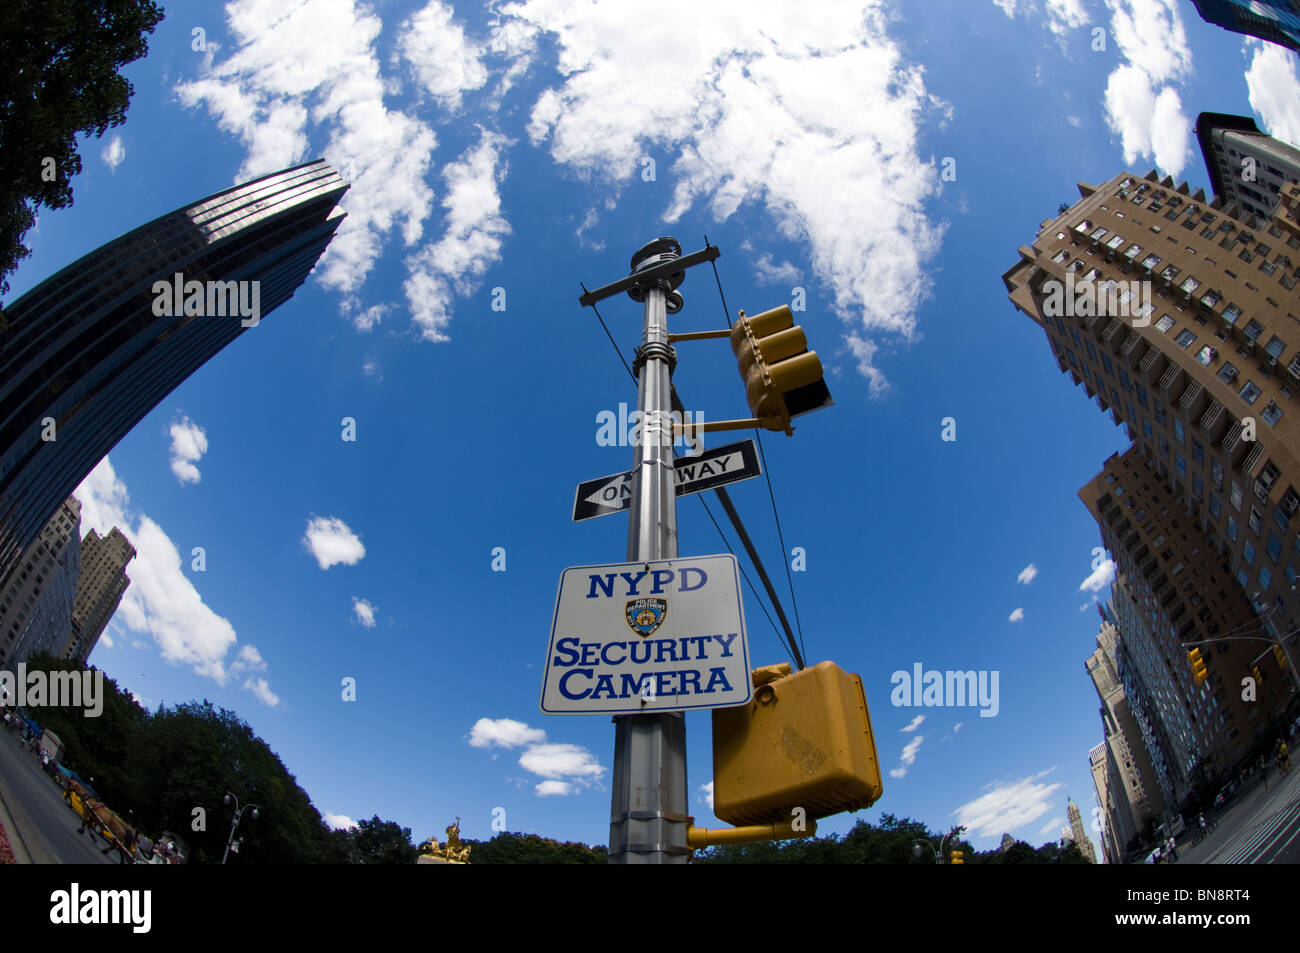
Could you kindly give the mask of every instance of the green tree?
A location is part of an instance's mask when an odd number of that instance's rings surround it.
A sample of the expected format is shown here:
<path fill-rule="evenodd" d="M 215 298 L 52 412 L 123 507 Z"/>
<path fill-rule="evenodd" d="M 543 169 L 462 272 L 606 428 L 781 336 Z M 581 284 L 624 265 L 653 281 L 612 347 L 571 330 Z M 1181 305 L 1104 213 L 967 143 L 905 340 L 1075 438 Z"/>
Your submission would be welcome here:
<path fill-rule="evenodd" d="M 376 815 L 370 820 L 363 820 L 355 827 L 344 831 L 349 845 L 347 862 L 366 864 L 413 864 L 417 861 L 418 849 L 411 841 L 412 833 L 410 828 L 402 827 L 395 822 L 383 821 Z"/>
<path fill-rule="evenodd" d="M 465 840 L 461 842 L 471 847 L 469 862 L 473 865 L 496 864 L 603 864 L 608 862 L 607 850 L 604 846 L 593 847 L 577 842 L 562 842 L 532 834 L 501 832 L 487 842 Z"/>
<path fill-rule="evenodd" d="M 107 129 L 122 124 L 134 88 L 117 70 L 147 54 L 147 37 L 164 15 L 152 0 L 5 0 L 0 5 L 0 295 L 8 290 L 8 277 L 30 251 L 21 241 L 34 222 L 37 207 L 63 208 L 73 204 L 71 179 L 82 170 L 76 135 L 102 136 Z"/>

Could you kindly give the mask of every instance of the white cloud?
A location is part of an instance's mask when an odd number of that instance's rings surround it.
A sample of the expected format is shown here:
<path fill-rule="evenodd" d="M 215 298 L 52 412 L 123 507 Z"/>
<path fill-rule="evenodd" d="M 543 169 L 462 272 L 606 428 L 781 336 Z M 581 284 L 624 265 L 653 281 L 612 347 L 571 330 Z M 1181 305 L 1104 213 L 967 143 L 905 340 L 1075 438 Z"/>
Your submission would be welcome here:
<path fill-rule="evenodd" d="M 1110 73 L 1104 97 L 1108 127 L 1119 137 L 1126 164 L 1132 166 L 1141 158 L 1152 158 L 1159 169 L 1172 176 L 1180 176 L 1191 154 L 1191 123 L 1185 114 L 1177 86 L 1192 78 L 1192 59 L 1183 25 L 1175 0 L 1105 0 L 1112 13 L 1111 32 L 1123 62 Z"/>
<path fill-rule="evenodd" d="M 267 665 L 260 653 L 253 645 L 245 644 L 240 649 L 231 667 L 232 674 L 240 674 L 256 672 L 263 672 L 267 671 Z"/>
<path fill-rule="evenodd" d="M 309 152 L 309 127 L 327 130 L 329 139 L 321 153 L 352 186 L 341 205 L 348 214 L 322 260 L 318 273 L 326 286 L 348 292 L 359 288 L 377 260 L 387 235 L 397 227 L 408 246 L 418 241 L 434 195 L 425 183 L 437 137 L 429 126 L 384 105 L 385 82 L 373 47 L 383 24 L 367 5 L 350 0 L 236 0 L 224 7 L 234 50 L 223 62 L 206 62 L 201 78 L 175 88 L 182 103 L 189 107 L 204 105 L 222 130 L 239 138 L 248 152 L 236 177 L 239 182 L 305 160 Z"/>
<path fill-rule="evenodd" d="M 859 373 L 868 378 L 870 385 L 870 392 L 873 397 L 879 397 L 888 392 L 890 386 L 884 372 L 876 366 L 875 360 L 879 347 L 874 341 L 863 338 L 855 333 L 850 333 L 845 340 L 851 354 L 857 359 Z"/>
<path fill-rule="evenodd" d="M 375 615 L 377 608 L 366 600 L 359 597 L 354 597 L 353 606 L 353 610 L 358 622 L 365 628 L 373 628 L 376 626 Z"/>
<path fill-rule="evenodd" d="M 327 569 L 336 564 L 355 565 L 366 555 L 364 546 L 354 532 L 341 520 L 333 517 L 328 518 L 314 517 L 309 520 L 303 543 L 317 560 L 320 568 Z"/>
<path fill-rule="evenodd" d="M 1018 574 L 1017 582 L 1021 584 L 1028 585 L 1035 579 L 1038 574 L 1038 570 L 1035 564 L 1031 563 Z"/>
<path fill-rule="evenodd" d="M 539 743 L 545 741 L 545 730 L 535 729 L 522 722 L 504 718 L 498 719 L 480 718 L 471 729 L 469 745 L 479 748 L 490 748 L 494 746 L 510 748 Z"/>
<path fill-rule="evenodd" d="M 1039 836 L 1045 836 L 1053 834 L 1057 830 L 1058 826 L 1065 824 L 1065 819 L 1059 816 L 1057 816 L 1046 822 L 1038 832 Z"/>
<path fill-rule="evenodd" d="M 530 746 L 520 757 L 519 764 L 528 771 L 544 778 L 594 781 L 600 778 L 605 770 L 591 752 L 579 745 L 562 743 L 545 743 Z"/>
<path fill-rule="evenodd" d="M 279 706 L 281 699 L 270 688 L 268 680 L 261 676 L 247 679 L 242 686 L 251 692 L 261 701 L 268 706 L 273 708 Z"/>
<path fill-rule="evenodd" d="M 200 458 L 207 452 L 208 444 L 205 431 L 186 416 L 170 425 L 169 432 L 171 439 L 171 468 L 181 484 L 200 482 L 201 475 L 196 465 Z"/>
<path fill-rule="evenodd" d="M 113 173 L 125 158 L 125 148 L 120 135 L 114 135 L 101 152 L 101 160 L 109 167 Z"/>
<path fill-rule="evenodd" d="M 890 777 L 901 778 L 905 776 L 909 767 L 915 762 L 917 754 L 924 740 L 924 736 L 916 735 L 904 748 L 900 757 L 900 765 L 889 771 Z"/>
<path fill-rule="evenodd" d="M 1046 0 L 1046 9 L 1049 29 L 1059 37 L 1090 22 L 1090 18 L 1083 6 L 1082 0 Z"/>
<path fill-rule="evenodd" d="M 442 171 L 448 190 L 442 204 L 446 210 L 446 231 L 437 243 L 425 246 L 407 259 L 408 276 L 404 288 L 413 319 L 424 339 L 435 342 L 447 341 L 444 329 L 450 321 L 453 290 L 462 295 L 470 294 L 490 267 L 500 259 L 503 236 L 510 233 L 510 226 L 502 214 L 498 182 L 504 175 L 499 153 L 508 144 L 503 137 L 480 129 L 480 141 Z"/>
<path fill-rule="evenodd" d="M 539 796 L 543 797 L 548 796 L 566 796 L 574 792 L 575 789 L 573 783 L 561 780 L 551 779 L 540 782 L 535 785 L 535 793 Z"/>
<path fill-rule="evenodd" d="M 831 308 L 854 330 L 859 366 L 878 396 L 888 387 L 884 375 L 863 352 L 867 335 L 891 334 L 909 342 L 917 337 L 916 311 L 929 292 L 928 264 L 939 249 L 943 227 L 930 222 L 923 204 L 939 190 L 934 167 L 917 153 L 920 116 L 935 106 L 926 91 L 921 67 L 904 64 L 899 46 L 886 34 L 888 4 L 879 0 L 854 5 L 828 0 L 765 7 L 761 17 L 743 0 L 713 3 L 702 20 L 694 0 L 666 0 L 629 30 L 624 7 L 577 0 L 528 0 L 507 7 L 508 13 L 554 35 L 563 82 L 543 92 L 532 109 L 529 135 L 578 175 L 612 184 L 616 191 L 639 176 L 643 157 L 656 158 L 660 180 L 671 180 L 672 196 L 662 220 L 672 224 L 698 203 L 717 221 L 726 220 L 744 204 L 768 211 L 782 237 L 807 242 L 813 276 L 831 290 Z M 826 96 L 827 89 L 850 91 L 846 96 Z"/>
<path fill-rule="evenodd" d="M 914 732 L 925 720 L 925 715 L 919 714 L 914 717 L 910 723 L 901 729 L 902 732 Z"/>
<path fill-rule="evenodd" d="M 1013 623 L 1022 621 L 1025 616 L 1024 608 L 1015 608 L 1008 618 L 1008 621 Z"/>
<path fill-rule="evenodd" d="M 399 32 L 398 47 L 403 58 L 409 63 L 419 82 L 444 108 L 454 110 L 460 106 L 463 92 L 481 88 L 487 81 L 487 71 L 481 61 L 483 50 L 468 40 L 461 26 L 453 21 L 453 11 L 450 5 L 434 0 L 404 22 Z"/>
<path fill-rule="evenodd" d="M 1113 583 L 1116 572 L 1116 563 L 1110 558 L 1102 561 L 1079 586 L 1079 591 L 1088 591 L 1096 593 L 1101 591 Z"/>
<path fill-rule="evenodd" d="M 760 284 L 769 285 L 793 285 L 802 279 L 802 271 L 788 261 L 783 260 L 780 264 L 774 264 L 770 253 L 764 252 L 754 263 L 754 270 L 756 278 Z"/>
<path fill-rule="evenodd" d="M 355 329 L 363 333 L 371 331 L 391 310 L 393 306 L 389 304 L 377 304 L 356 313 L 352 317 L 352 323 Z"/>
<path fill-rule="evenodd" d="M 1251 39 L 1246 46 L 1254 48 L 1252 61 L 1245 75 L 1251 108 L 1262 118 L 1262 127 L 1273 136 L 1300 148 L 1300 78 L 1297 74 L 1296 55 L 1278 45 Z"/>
<path fill-rule="evenodd" d="M 1040 779 L 1054 768 L 1013 783 L 997 782 L 991 791 L 953 811 L 959 824 L 966 827 L 973 835 L 999 837 L 1004 832 L 1012 832 L 1037 820 L 1049 812 L 1057 790 L 1063 787 L 1062 783 L 1040 784 Z"/>
<path fill-rule="evenodd" d="M 108 457 L 104 458 L 74 492 L 82 507 L 82 529 L 106 534 L 115 526 L 121 528 L 138 552 L 127 568 L 131 583 L 124 595 L 114 622 L 132 632 L 150 635 L 164 660 L 185 665 L 224 686 L 231 675 L 266 670 L 266 664 L 254 646 L 241 646 L 228 672 L 225 659 L 238 640 L 232 624 L 209 608 L 184 572 L 179 551 L 161 527 L 145 515 L 130 513 L 127 486 L 117 478 Z M 273 708 L 279 701 L 264 678 L 246 681 L 244 686 Z"/>
<path fill-rule="evenodd" d="M 702 793 L 699 799 L 708 804 L 710 810 L 714 810 L 714 790 L 715 782 L 711 781 L 706 784 L 700 785 L 698 790 Z"/>
<path fill-rule="evenodd" d="M 332 829 L 339 830 L 358 827 L 357 822 L 348 816 L 340 814 L 326 813 L 323 817 L 324 823 Z"/>
<path fill-rule="evenodd" d="M 956 723 L 952 730 L 954 734 L 959 732 L 962 727 L 964 723 Z"/>
<path fill-rule="evenodd" d="M 1091 22 L 1081 0 L 1045 0 L 1044 24 L 1059 40 L 1065 37 L 1070 31 Z M 1022 13 L 1027 17 L 1039 13 L 1035 0 L 992 0 L 1009 18 L 1013 19 L 1018 13 Z"/>

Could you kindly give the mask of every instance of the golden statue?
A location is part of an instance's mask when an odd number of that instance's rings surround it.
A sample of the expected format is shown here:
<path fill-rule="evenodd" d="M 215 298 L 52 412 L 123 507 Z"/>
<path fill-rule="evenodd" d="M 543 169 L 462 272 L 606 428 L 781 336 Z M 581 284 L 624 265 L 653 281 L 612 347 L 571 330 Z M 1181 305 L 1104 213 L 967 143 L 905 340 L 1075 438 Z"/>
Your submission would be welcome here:
<path fill-rule="evenodd" d="M 459 816 L 454 823 L 445 829 L 447 840 L 445 845 L 439 843 L 436 835 L 432 835 L 421 847 L 420 853 L 422 857 L 429 857 L 446 863 L 469 864 L 470 846 L 461 844 L 460 835 Z"/>

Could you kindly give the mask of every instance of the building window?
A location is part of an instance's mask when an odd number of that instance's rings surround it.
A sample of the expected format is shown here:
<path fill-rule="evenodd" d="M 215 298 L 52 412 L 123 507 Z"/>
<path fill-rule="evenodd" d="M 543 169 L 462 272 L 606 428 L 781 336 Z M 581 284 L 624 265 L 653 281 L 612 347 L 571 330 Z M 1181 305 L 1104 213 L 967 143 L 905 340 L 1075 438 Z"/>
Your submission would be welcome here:
<path fill-rule="evenodd" d="M 1257 576 L 1260 586 L 1261 592 L 1266 591 L 1269 587 L 1271 583 L 1271 572 L 1266 566 L 1262 566 Z"/>
<path fill-rule="evenodd" d="M 1176 336 L 1176 343 L 1182 348 L 1186 348 L 1195 341 L 1196 337 L 1194 333 L 1188 329 L 1185 329 Z"/>
<path fill-rule="evenodd" d="M 1262 517 L 1257 508 L 1252 506 L 1248 519 L 1249 527 L 1254 534 L 1258 536 L 1262 528 Z"/>
<path fill-rule="evenodd" d="M 1222 316 L 1225 323 L 1229 325 L 1234 325 L 1240 318 L 1242 314 L 1242 309 L 1234 304 L 1229 304 L 1224 310 Z"/>
<path fill-rule="evenodd" d="M 1152 438 L 1153 434 L 1151 423 L 1148 419 L 1144 418 L 1142 420 L 1142 427 L 1144 435 L 1149 441 Z"/>
<path fill-rule="evenodd" d="M 1247 404 L 1253 405 L 1262 392 L 1253 382 L 1248 380 L 1238 394 Z"/>
<path fill-rule="evenodd" d="M 1247 541 L 1243 543 L 1242 554 L 1243 562 L 1248 566 L 1252 566 L 1255 558 L 1255 548 L 1251 542 Z"/>
<path fill-rule="evenodd" d="M 1243 496 L 1242 489 L 1236 481 L 1231 482 L 1230 499 L 1230 503 L 1235 511 L 1240 512 L 1243 500 Z"/>
<path fill-rule="evenodd" d="M 1237 369 L 1231 362 L 1225 362 L 1217 376 L 1224 382 L 1228 384 L 1232 384 L 1239 373 Z"/>
<path fill-rule="evenodd" d="M 1221 502 L 1220 497 L 1216 495 L 1211 495 L 1209 503 L 1210 514 L 1217 520 L 1221 514 Z"/>
<path fill-rule="evenodd" d="M 1189 294 L 1195 291 L 1200 285 L 1199 281 L 1193 277 L 1188 276 L 1179 287 L 1185 293 Z"/>
<path fill-rule="evenodd" d="M 1170 316 L 1166 314 L 1161 317 L 1156 323 L 1155 328 L 1164 334 L 1173 326 L 1175 322 Z"/>
<path fill-rule="evenodd" d="M 1139 383 L 1136 388 L 1139 405 L 1144 408 L 1147 408 L 1147 390 Z"/>
<path fill-rule="evenodd" d="M 1254 343 L 1262 333 L 1264 329 L 1263 325 L 1253 318 L 1245 328 L 1243 333 L 1249 342 Z"/>
<path fill-rule="evenodd" d="M 1265 348 L 1266 352 L 1276 360 L 1279 358 L 1286 348 L 1286 342 L 1274 335 L 1269 341 Z"/>
<path fill-rule="evenodd" d="M 1187 475 L 1187 467 L 1185 459 L 1179 454 L 1175 454 L 1175 461 L 1177 473 L 1181 478 L 1186 479 Z"/>
<path fill-rule="evenodd" d="M 1211 458 L 1211 481 L 1217 490 L 1222 488 L 1223 472 L 1221 463 L 1218 460 Z"/>
<path fill-rule="evenodd" d="M 1261 415 L 1266 422 L 1271 425 L 1275 425 L 1280 419 L 1283 413 L 1274 399 L 1270 399 L 1263 410 Z"/>
<path fill-rule="evenodd" d="M 1229 516 L 1227 521 L 1226 528 L 1227 535 L 1230 540 L 1235 542 L 1238 538 L 1239 533 L 1239 529 L 1238 525 L 1233 517 Z"/>
<path fill-rule="evenodd" d="M 1185 429 L 1182 420 L 1176 417 L 1174 420 L 1174 433 L 1176 441 L 1181 445 L 1185 445 Z"/>
<path fill-rule="evenodd" d="M 1272 561 L 1276 562 L 1280 555 L 1282 539 L 1275 532 L 1270 532 L 1266 545 L 1266 551 Z"/>
<path fill-rule="evenodd" d="M 1217 351 L 1213 346 L 1205 345 L 1196 353 L 1196 360 L 1206 367 L 1210 366 L 1217 357 Z"/>
<path fill-rule="evenodd" d="M 1102 356 L 1102 363 L 1106 373 L 1109 375 L 1113 376 L 1114 372 L 1112 363 L 1109 357 L 1103 353 Z"/>

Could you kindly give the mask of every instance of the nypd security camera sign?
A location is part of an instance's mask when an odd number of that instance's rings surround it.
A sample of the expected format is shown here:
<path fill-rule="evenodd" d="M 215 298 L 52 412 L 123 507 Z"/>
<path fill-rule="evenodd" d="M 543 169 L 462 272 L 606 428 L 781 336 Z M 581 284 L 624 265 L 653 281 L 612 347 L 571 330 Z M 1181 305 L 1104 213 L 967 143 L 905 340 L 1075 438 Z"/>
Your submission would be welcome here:
<path fill-rule="evenodd" d="M 548 714 L 626 714 L 741 706 L 752 698 L 752 682 L 736 558 L 728 554 L 569 568 L 561 576 L 539 707 Z"/>

